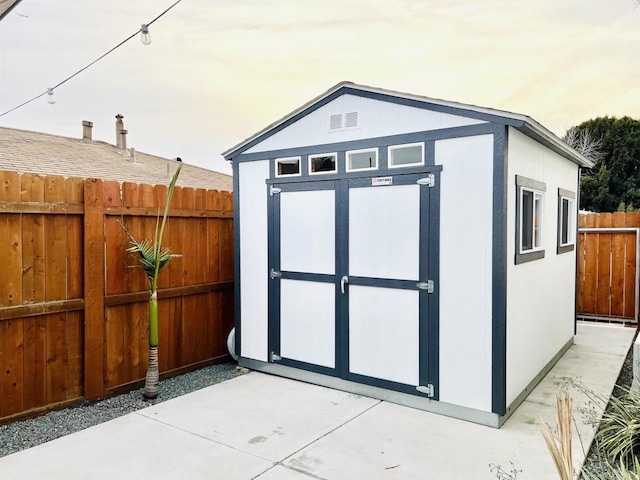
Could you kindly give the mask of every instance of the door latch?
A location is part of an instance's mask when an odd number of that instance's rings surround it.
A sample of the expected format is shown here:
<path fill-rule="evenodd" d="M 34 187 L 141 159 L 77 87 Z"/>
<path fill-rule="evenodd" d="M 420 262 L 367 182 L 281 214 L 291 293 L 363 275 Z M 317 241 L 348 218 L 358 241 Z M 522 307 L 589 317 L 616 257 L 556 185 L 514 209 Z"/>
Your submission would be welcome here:
<path fill-rule="evenodd" d="M 345 287 L 347 283 L 348 285 L 348 278 L 347 276 L 343 276 L 340 281 L 341 291 L 342 294 L 345 294 Z"/>

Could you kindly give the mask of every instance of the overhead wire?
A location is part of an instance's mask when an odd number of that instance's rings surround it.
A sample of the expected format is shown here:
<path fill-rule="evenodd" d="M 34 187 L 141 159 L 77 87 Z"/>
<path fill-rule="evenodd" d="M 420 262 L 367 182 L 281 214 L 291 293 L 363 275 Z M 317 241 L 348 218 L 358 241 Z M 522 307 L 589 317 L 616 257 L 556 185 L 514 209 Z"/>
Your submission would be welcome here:
<path fill-rule="evenodd" d="M 54 90 L 67 82 L 79 74 L 92 66 L 105 57 L 110 54 L 140 33 L 142 29 L 139 29 L 124 40 L 119 43 L 101 56 L 52 87 L 50 88 Z M 48 88 L 47 90 L 24 102 L 0 114 L 1 117 L 18 109 L 34 101 L 48 93 Z M 165 10 L 145 25 L 149 26 L 155 22 L 183 0 L 178 0 Z"/>

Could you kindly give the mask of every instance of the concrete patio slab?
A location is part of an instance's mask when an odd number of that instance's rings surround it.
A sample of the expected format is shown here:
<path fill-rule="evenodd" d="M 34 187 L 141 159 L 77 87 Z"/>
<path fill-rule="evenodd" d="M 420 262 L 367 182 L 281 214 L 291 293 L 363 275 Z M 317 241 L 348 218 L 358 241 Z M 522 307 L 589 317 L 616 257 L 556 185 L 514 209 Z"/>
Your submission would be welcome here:
<path fill-rule="evenodd" d="M 500 430 L 343 392 L 254 372 L 68 436 L 0 459 L 0 479 L 85 479 L 119 478 L 261 480 L 358 479 L 496 479 L 489 469 L 489 463 L 499 464 L 508 469 L 510 460 L 521 471 L 517 480 L 558 478 L 539 430 L 540 419 L 544 419 L 553 426 L 555 422 L 555 395 L 567 379 L 576 379 L 605 396 L 609 396 L 634 335 L 634 329 L 581 323 L 573 345 Z M 587 400 L 578 390 L 571 390 L 578 430 L 587 450 L 593 436 L 592 428 L 582 423 L 578 407 Z M 576 434 L 574 438 L 575 465 L 578 469 L 585 455 Z"/>
<path fill-rule="evenodd" d="M 137 414 L 133 413 L 108 422 L 30 449 L 0 459 L 0 480 L 50 479 L 97 480 L 160 478 L 165 479 L 250 479 L 270 468 L 272 463 L 221 444 L 208 440 Z"/>
<path fill-rule="evenodd" d="M 215 392 L 204 389 L 181 398 L 178 406 L 174 401 L 162 403 L 140 411 L 140 414 L 183 430 L 274 462 L 278 462 L 381 402 L 373 399 L 264 374 L 252 373 L 215 386 Z"/>

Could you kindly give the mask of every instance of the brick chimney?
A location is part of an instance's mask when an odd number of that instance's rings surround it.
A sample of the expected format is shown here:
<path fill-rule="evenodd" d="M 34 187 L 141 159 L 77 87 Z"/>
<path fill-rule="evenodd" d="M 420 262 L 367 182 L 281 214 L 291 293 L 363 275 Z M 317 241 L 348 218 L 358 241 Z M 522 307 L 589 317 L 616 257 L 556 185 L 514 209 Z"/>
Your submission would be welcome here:
<path fill-rule="evenodd" d="M 124 129 L 124 125 L 123 118 L 124 118 L 121 114 L 117 114 L 115 118 L 116 118 L 116 148 L 120 150 L 123 150 L 123 145 L 122 132 Z"/>
<path fill-rule="evenodd" d="M 82 121 L 83 130 L 83 134 L 82 141 L 85 142 L 92 142 L 92 132 L 93 122 L 87 121 Z"/>

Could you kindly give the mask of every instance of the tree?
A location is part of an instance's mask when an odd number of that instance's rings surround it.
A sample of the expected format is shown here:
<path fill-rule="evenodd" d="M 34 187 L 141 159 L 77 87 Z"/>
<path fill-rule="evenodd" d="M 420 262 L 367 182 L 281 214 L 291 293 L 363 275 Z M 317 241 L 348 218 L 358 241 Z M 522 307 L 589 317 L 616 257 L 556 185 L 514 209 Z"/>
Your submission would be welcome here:
<path fill-rule="evenodd" d="M 158 333 L 158 297 L 157 292 L 159 275 L 172 258 L 179 256 L 171 252 L 170 248 L 162 246 L 162 241 L 169 209 L 173 193 L 182 165 L 179 165 L 169 185 L 162 223 L 158 217 L 153 241 L 146 240 L 136 241 L 133 237 L 121 223 L 122 228 L 128 237 L 131 245 L 126 251 L 138 254 L 139 268 L 144 271 L 148 279 L 150 291 L 149 306 L 149 355 L 143 396 L 151 399 L 158 397 L 159 389 L 158 346 L 159 342 Z"/>
<path fill-rule="evenodd" d="M 589 120 L 569 129 L 564 138 L 566 142 L 595 163 L 594 167 L 589 171 L 584 172 L 581 182 L 580 208 L 598 212 L 615 212 L 623 203 L 628 210 L 629 205 L 640 206 L 640 121 L 626 116 L 621 118 L 609 117 L 600 117 Z"/>

